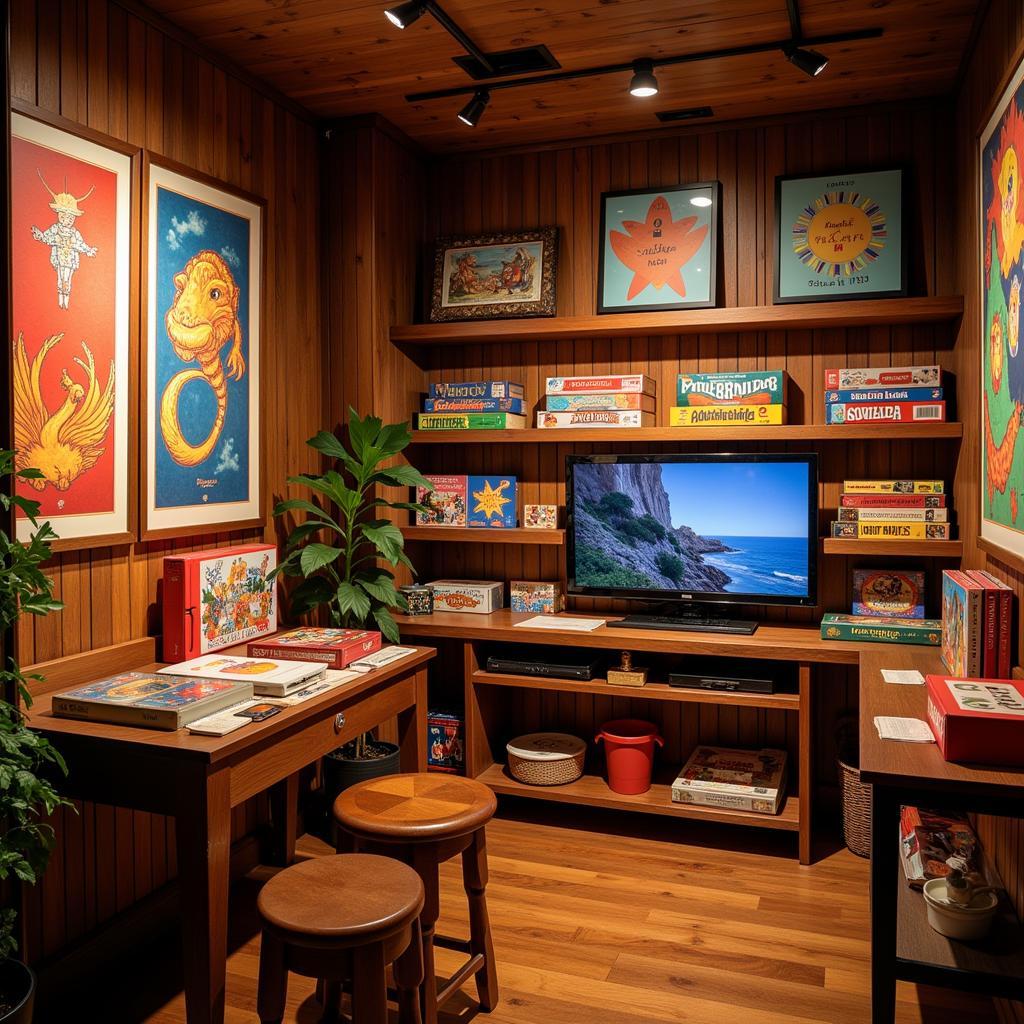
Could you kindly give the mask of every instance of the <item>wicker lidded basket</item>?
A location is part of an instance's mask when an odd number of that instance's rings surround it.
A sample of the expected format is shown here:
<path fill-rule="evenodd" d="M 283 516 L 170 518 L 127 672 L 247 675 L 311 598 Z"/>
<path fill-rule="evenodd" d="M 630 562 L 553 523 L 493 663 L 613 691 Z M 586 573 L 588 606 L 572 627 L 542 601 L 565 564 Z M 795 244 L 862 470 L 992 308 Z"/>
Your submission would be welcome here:
<path fill-rule="evenodd" d="M 532 785 L 563 785 L 576 781 L 583 773 L 586 750 L 586 741 L 572 735 L 560 733 L 533 733 L 518 737 L 507 743 L 508 768 L 511 775 L 518 781 Z"/>
<path fill-rule="evenodd" d="M 840 758 L 837 762 L 841 786 L 842 802 L 842 821 L 844 841 L 849 849 L 858 856 L 866 858 L 870 857 L 871 847 L 872 787 L 861 781 L 859 769 Z"/>

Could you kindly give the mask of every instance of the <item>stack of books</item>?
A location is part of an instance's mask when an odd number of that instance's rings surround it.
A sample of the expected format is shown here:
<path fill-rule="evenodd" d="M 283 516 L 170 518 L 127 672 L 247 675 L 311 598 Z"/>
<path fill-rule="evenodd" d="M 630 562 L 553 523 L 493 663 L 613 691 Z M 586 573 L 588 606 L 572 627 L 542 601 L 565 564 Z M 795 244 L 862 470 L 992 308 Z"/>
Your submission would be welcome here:
<path fill-rule="evenodd" d="M 957 571 L 945 570 L 942 582 L 942 660 L 951 675 L 967 678 L 1006 679 L 1011 676 L 1012 638 L 1014 630 L 1013 591 L 1009 586 L 988 573 L 978 570 Z"/>
<path fill-rule="evenodd" d="M 830 525 L 833 538 L 888 540 L 948 540 L 951 536 L 951 526 L 943 482 L 934 480 L 846 480 L 844 484 L 836 520 Z"/>
<path fill-rule="evenodd" d="M 852 613 L 827 613 L 820 624 L 823 639 L 938 645 L 941 638 L 941 620 L 925 618 L 925 581 L 923 572 L 910 570 L 880 569 L 862 569 L 853 571 Z"/>
<path fill-rule="evenodd" d="M 942 386 L 941 368 L 937 365 L 882 368 L 854 368 L 828 369 L 825 373 L 825 423 L 832 424 L 943 422 L 946 418 L 946 403 Z"/>
<path fill-rule="evenodd" d="M 788 377 L 784 370 L 760 370 L 745 372 L 735 372 L 678 374 L 676 404 L 670 411 L 670 425 L 690 427 L 751 426 L 780 425 L 786 423 Z"/>
<path fill-rule="evenodd" d="M 587 377 L 547 377 L 545 409 L 537 411 L 537 428 L 610 427 L 645 427 L 655 425 L 655 407 L 656 381 L 643 374 L 628 374 Z"/>
<path fill-rule="evenodd" d="M 434 430 L 521 429 L 527 425 L 524 410 L 525 394 L 523 384 L 502 380 L 431 383 L 423 411 L 418 414 L 418 426 L 420 430 Z"/>

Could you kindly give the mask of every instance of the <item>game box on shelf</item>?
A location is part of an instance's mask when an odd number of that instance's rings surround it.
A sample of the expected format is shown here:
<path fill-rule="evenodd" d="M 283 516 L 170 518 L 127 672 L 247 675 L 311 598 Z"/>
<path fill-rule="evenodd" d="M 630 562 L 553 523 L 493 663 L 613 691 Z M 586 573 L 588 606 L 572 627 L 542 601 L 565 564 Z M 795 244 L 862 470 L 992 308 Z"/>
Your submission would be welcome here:
<path fill-rule="evenodd" d="M 342 669 L 368 654 L 380 650 L 382 643 L 381 634 L 376 631 L 349 629 L 330 627 L 300 627 L 247 645 L 247 655 L 252 658 L 266 658 L 293 661 L 305 661 L 318 662 L 329 668 Z"/>

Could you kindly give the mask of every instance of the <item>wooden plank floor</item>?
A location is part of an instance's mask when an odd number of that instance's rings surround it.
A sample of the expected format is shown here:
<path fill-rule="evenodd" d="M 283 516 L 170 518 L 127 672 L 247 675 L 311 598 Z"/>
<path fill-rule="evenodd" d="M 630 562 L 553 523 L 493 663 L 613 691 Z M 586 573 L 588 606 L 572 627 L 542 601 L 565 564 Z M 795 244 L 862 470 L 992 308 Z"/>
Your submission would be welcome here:
<path fill-rule="evenodd" d="M 581 812 L 569 821 L 565 810 L 510 803 L 488 830 L 490 875 L 488 895 L 503 1001 L 491 1015 L 478 1014 L 470 990 L 450 1003 L 443 1024 L 476 1020 L 490 1024 L 740 1024 L 793 1024 L 797 1022 L 864 1024 L 869 1020 L 869 959 L 866 862 L 845 851 L 829 852 L 808 869 L 796 864 L 792 837 L 597 812 Z M 112 991 L 109 1007 L 93 1020 L 184 1024 L 184 1003 L 172 984 L 162 993 L 153 965 L 163 957 L 141 952 L 141 966 L 119 963 L 109 985 L 99 977 L 92 992 Z M 260 869 L 234 890 L 233 922 L 235 949 L 229 961 L 227 1024 L 253 1024 L 259 948 L 252 909 L 255 891 L 269 869 Z M 987 1000 L 901 984 L 898 993 L 898 1024 L 991 1024 L 996 1018 Z M 455 935 L 468 934 L 465 901 L 455 863 L 444 868 L 441 931 Z M 319 1019 L 311 981 L 292 977 L 285 1022 L 311 1024 Z M 329 852 L 320 841 L 305 836 L 299 846 L 303 856 Z M 451 971 L 459 956 L 439 950 L 439 969 Z"/>

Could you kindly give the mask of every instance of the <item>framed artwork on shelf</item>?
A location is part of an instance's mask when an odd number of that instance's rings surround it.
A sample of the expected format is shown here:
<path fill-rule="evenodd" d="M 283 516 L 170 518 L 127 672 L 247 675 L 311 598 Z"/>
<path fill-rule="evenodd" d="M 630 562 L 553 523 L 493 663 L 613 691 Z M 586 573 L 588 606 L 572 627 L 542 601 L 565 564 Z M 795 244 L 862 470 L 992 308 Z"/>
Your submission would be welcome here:
<path fill-rule="evenodd" d="M 56 551 L 130 542 L 134 536 L 135 445 L 131 427 L 138 404 L 134 385 L 135 319 L 131 314 L 137 285 L 138 149 L 24 104 L 15 104 L 11 117 L 11 266 L 13 343 L 10 352 L 16 469 L 36 469 L 38 476 L 17 482 L 17 494 L 40 503 L 39 519 L 49 520 L 59 539 L 52 545 Z M 15 532 L 26 541 L 32 525 L 19 509 Z"/>
<path fill-rule="evenodd" d="M 495 319 L 554 316 L 556 311 L 555 294 L 558 248 L 558 228 L 553 226 L 532 230 L 440 238 L 436 244 L 430 322 L 443 322 L 473 319 Z"/>
<path fill-rule="evenodd" d="M 1021 349 L 1021 294 L 1024 283 L 1024 205 L 1020 200 L 1019 159 L 1024 152 L 1024 60 L 1016 66 L 979 135 L 979 262 L 981 305 L 981 392 L 978 403 L 982 420 L 980 434 L 981 480 L 981 539 L 1013 557 L 1018 568 L 1024 565 L 1024 442 L 1020 442 L 1021 406 L 1024 401 L 1024 353 Z"/>
<path fill-rule="evenodd" d="M 720 196 L 720 183 L 712 181 L 661 189 L 643 189 L 603 193 L 601 200 L 601 215 L 597 313 L 667 311 L 716 306 L 716 277 Z"/>
<path fill-rule="evenodd" d="M 144 242 L 143 437 L 142 538 L 151 538 L 215 532 L 263 525 L 262 503 L 260 353 L 263 285 L 264 200 L 148 154 L 144 166 Z"/>
<path fill-rule="evenodd" d="M 774 303 L 814 302 L 866 298 L 902 297 L 907 295 L 907 250 L 903 236 L 903 169 L 897 168 L 864 172 L 841 172 L 829 175 L 776 177 Z"/>

